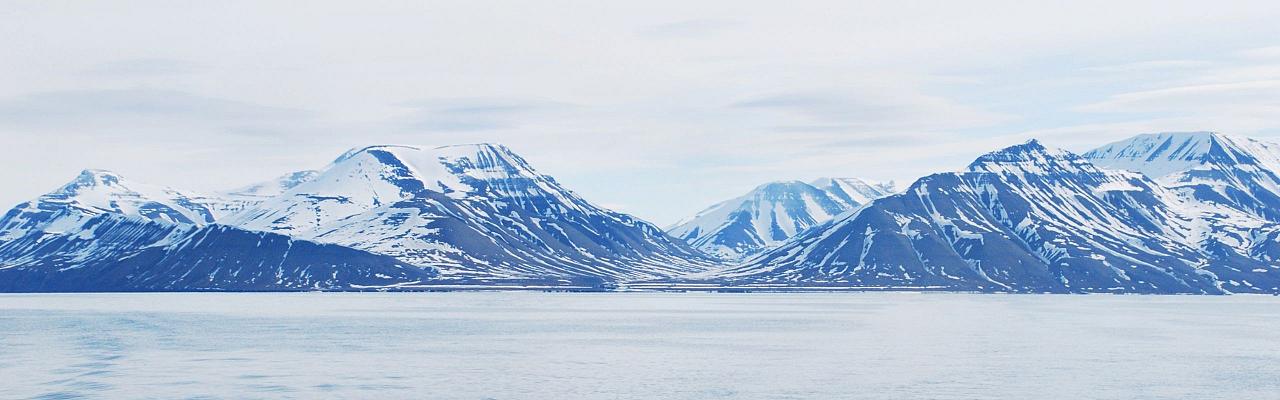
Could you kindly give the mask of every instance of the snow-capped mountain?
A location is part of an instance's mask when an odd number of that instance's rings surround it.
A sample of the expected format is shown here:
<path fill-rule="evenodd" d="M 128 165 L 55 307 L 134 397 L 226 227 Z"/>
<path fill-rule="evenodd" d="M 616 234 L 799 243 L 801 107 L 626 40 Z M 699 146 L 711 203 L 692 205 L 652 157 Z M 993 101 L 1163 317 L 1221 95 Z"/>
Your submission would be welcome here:
<path fill-rule="evenodd" d="M 247 229 L 267 231 L 386 254 L 412 264 L 439 267 L 446 276 L 462 279 L 554 279 L 590 277 L 604 280 L 645 279 L 698 271 L 709 265 L 708 259 L 682 242 L 668 236 L 654 226 L 630 216 L 596 207 L 558 184 L 553 178 L 537 172 L 522 158 L 503 146 L 490 143 L 434 147 L 389 145 L 358 148 L 343 154 L 315 177 L 277 196 L 227 218 L 226 223 Z"/>
<path fill-rule="evenodd" d="M 93 215 L 108 213 L 136 216 L 159 222 L 202 225 L 211 223 L 219 217 L 224 200 L 171 188 L 129 181 L 114 173 L 103 170 L 84 170 L 72 181 L 51 193 L 42 196 L 36 203 L 52 207 L 65 207 Z"/>
<path fill-rule="evenodd" d="M 211 223 L 217 218 L 217 208 L 208 206 L 218 200 L 189 195 L 177 190 L 132 182 L 107 171 L 88 170 L 66 185 L 35 200 L 19 205 L 0 218 L 0 291 L 123 291 L 176 290 L 346 290 L 422 281 L 436 276 L 435 270 L 413 266 L 385 256 L 333 245 L 319 244 L 272 233 L 256 232 Z"/>
<path fill-rule="evenodd" d="M 828 221 L 837 215 L 894 192 L 891 184 L 870 183 L 854 178 L 822 178 L 813 182 L 789 181 L 770 182 L 757 187 L 745 195 L 716 204 L 695 215 L 668 228 L 667 233 L 686 241 L 701 251 L 726 259 L 738 259 L 772 247 L 813 226 Z"/>
<path fill-rule="evenodd" d="M 1212 132 L 1178 133 L 1144 134 L 1087 152 L 1084 157 L 1099 165 L 1143 173 L 1165 186 L 1175 190 L 1187 197 L 1198 201 L 1231 207 L 1273 221 L 1280 221 L 1280 145 L 1247 138 Z"/>
<path fill-rule="evenodd" d="M 1265 253 L 1275 246 L 1276 226 L 1239 212 L 1233 215 L 1253 240 L 1250 244 L 1231 246 L 1201 242 L 1204 232 L 1219 229 L 1200 218 L 1203 208 L 1141 174 L 1101 168 L 1079 156 L 1032 141 L 981 156 L 963 172 L 936 174 L 918 180 L 904 192 L 878 199 L 859 210 L 809 230 L 781 246 L 748 260 L 744 265 L 704 276 L 737 284 L 772 284 L 1033 292 L 1215 293 L 1247 291 L 1280 292 L 1280 267 Z"/>
<path fill-rule="evenodd" d="M 59 205 L 93 215 L 108 213 L 142 217 L 157 222 L 202 225 L 213 223 L 230 214 L 263 201 L 312 178 L 317 174 L 313 171 L 296 172 L 275 179 L 234 190 L 209 194 L 131 181 L 111 171 L 90 169 L 81 172 L 75 179 L 56 190 L 40 197 L 38 202 L 50 206 Z"/>

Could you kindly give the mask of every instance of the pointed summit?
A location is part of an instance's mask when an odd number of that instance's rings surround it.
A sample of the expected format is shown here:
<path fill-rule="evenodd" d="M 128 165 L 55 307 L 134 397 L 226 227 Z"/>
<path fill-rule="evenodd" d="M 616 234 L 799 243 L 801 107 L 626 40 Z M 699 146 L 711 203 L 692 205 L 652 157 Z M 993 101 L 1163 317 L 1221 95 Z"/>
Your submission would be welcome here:
<path fill-rule="evenodd" d="M 1076 170 L 1081 168 L 1094 169 L 1087 161 L 1075 154 L 1059 149 L 1046 147 L 1038 139 L 1032 139 L 1022 144 L 1016 145 L 982 155 L 969 165 L 967 170 L 973 172 L 1040 174 L 1051 172 L 1059 172 Z"/>
<path fill-rule="evenodd" d="M 79 173 L 78 178 L 107 179 L 113 179 L 117 180 L 121 178 L 121 176 L 113 171 L 102 169 L 84 169 Z"/>
<path fill-rule="evenodd" d="M 113 186 L 119 184 L 123 179 L 121 176 L 111 171 L 99 169 L 86 169 L 81 171 L 75 179 L 63 186 L 62 191 L 74 192 L 84 188 L 100 186 Z"/>
<path fill-rule="evenodd" d="M 216 216 L 213 206 L 217 199 L 207 196 L 166 187 L 130 181 L 111 171 L 96 169 L 87 169 L 80 172 L 74 179 L 55 190 L 27 203 L 27 208 L 43 210 L 50 214 L 41 218 L 55 218 L 51 215 L 73 211 L 90 215 L 111 213 L 134 217 L 140 217 L 159 222 L 202 225 L 212 223 Z"/>
<path fill-rule="evenodd" d="M 523 158 L 506 146 L 495 143 L 474 143 L 470 144 L 447 145 L 438 147 L 434 149 L 441 159 L 452 164 L 463 163 L 458 167 L 485 169 L 505 170 L 509 173 L 527 173 L 536 174 Z"/>
<path fill-rule="evenodd" d="M 730 260 L 742 258 L 775 246 L 805 230 L 828 221 L 840 214 L 893 192 L 882 185 L 872 185 L 855 178 L 820 178 L 811 183 L 796 180 L 770 182 L 758 186 L 743 196 L 716 204 L 670 227 L 668 232 L 705 252 Z"/>
<path fill-rule="evenodd" d="M 508 177 L 522 175 L 529 177 L 540 176 L 523 158 L 506 146 L 494 143 L 476 143 L 472 144 L 465 144 L 441 146 L 434 149 L 442 161 L 448 165 L 457 172 L 477 172 L 476 170 L 484 171 L 483 175 L 490 177 L 501 176 Z"/>
<path fill-rule="evenodd" d="M 975 160 L 974 163 L 1000 162 L 1014 162 L 1045 158 L 1054 156 L 1049 149 L 1044 146 L 1038 139 L 1032 139 L 1021 144 L 1011 146 L 984 154 Z"/>

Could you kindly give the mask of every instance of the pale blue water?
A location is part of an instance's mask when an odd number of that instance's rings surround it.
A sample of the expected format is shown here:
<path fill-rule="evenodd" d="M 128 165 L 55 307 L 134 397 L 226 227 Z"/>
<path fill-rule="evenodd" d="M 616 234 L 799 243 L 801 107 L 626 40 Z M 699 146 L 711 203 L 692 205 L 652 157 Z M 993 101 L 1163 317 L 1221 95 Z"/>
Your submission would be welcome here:
<path fill-rule="evenodd" d="M 1280 298 L 1255 296 L 1057 296 L 878 293 L 802 294 L 522 293 L 306 294 L 116 294 L 0 295 L 0 398 L 238 398 L 622 399 L 1045 398 L 1280 398 Z"/>

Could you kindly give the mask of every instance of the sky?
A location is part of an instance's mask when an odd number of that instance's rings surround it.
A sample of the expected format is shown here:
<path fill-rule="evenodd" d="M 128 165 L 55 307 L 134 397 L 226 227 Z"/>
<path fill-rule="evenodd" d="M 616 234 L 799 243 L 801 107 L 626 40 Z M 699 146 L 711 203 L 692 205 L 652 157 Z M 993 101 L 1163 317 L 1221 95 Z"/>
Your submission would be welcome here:
<path fill-rule="evenodd" d="M 201 191 L 233 188 L 298 170 L 321 168 L 349 147 L 387 143 L 433 145 L 495 141 L 511 147 L 537 168 L 594 203 L 666 225 L 769 181 L 851 176 L 906 185 L 923 174 L 959 170 L 978 155 L 1032 138 L 1076 152 L 1146 132 L 1211 130 L 1266 139 L 1280 133 L 1280 4 L 1274 1 L 698 1 L 252 1 L 0 1 L 0 207 L 8 207 L 59 187 L 85 168 L 109 169 L 133 180 Z"/>

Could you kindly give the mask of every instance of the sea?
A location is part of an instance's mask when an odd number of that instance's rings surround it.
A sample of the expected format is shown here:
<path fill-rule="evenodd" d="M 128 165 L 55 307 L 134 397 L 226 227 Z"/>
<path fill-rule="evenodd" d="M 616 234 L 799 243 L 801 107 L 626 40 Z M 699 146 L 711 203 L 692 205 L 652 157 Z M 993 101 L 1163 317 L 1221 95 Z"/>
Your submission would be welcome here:
<path fill-rule="evenodd" d="M 214 293 L 0 294 L 0 398 L 11 399 L 705 399 L 1280 399 L 1280 296 L 1019 295 L 939 293 L 662 293 L 443 292 L 439 293 Z"/>

